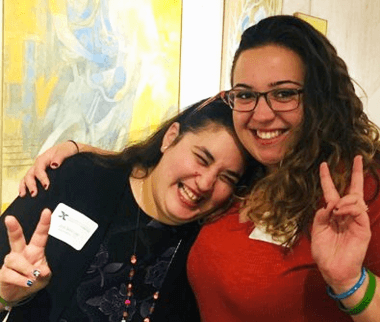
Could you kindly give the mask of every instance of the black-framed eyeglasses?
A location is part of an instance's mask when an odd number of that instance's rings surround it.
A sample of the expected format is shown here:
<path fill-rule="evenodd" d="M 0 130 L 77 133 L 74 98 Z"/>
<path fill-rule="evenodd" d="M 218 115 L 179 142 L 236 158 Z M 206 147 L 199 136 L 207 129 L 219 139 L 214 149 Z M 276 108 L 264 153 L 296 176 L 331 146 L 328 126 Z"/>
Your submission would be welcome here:
<path fill-rule="evenodd" d="M 298 108 L 301 100 L 300 95 L 303 91 L 303 89 L 287 88 L 278 88 L 265 92 L 257 92 L 243 88 L 236 88 L 225 92 L 224 93 L 222 98 L 234 111 L 241 112 L 250 112 L 254 110 L 258 104 L 260 97 L 263 96 L 267 104 L 273 111 L 280 112 L 286 112 L 294 110 Z"/>
<path fill-rule="evenodd" d="M 235 88 L 227 91 L 222 91 L 216 95 L 208 99 L 198 106 L 194 112 L 199 110 L 216 100 L 220 98 L 227 104 L 229 105 L 231 109 L 237 112 L 250 112 L 255 109 L 261 96 L 263 96 L 271 109 L 276 112 L 286 112 L 294 110 L 299 107 L 301 99 L 300 94 L 303 93 L 303 89 L 285 88 L 280 88 L 265 92 L 257 92 L 246 89 Z"/>

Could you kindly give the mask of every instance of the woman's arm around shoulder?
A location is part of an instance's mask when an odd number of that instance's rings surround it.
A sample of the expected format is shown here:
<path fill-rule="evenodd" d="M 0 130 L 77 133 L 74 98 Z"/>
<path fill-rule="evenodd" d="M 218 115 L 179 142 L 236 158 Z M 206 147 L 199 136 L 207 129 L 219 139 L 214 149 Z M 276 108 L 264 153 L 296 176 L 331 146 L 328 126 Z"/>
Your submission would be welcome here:
<path fill-rule="evenodd" d="M 56 169 L 69 157 L 78 153 L 85 152 L 92 152 L 105 155 L 115 153 L 110 151 L 105 150 L 82 143 L 77 143 L 71 140 L 57 145 L 50 148 L 36 158 L 34 165 L 29 169 L 19 184 L 19 197 L 25 197 L 29 190 L 31 196 L 35 197 L 41 189 L 36 185 L 38 180 L 43 188 L 43 189 L 47 190 L 51 184 L 47 172 L 47 168 Z"/>

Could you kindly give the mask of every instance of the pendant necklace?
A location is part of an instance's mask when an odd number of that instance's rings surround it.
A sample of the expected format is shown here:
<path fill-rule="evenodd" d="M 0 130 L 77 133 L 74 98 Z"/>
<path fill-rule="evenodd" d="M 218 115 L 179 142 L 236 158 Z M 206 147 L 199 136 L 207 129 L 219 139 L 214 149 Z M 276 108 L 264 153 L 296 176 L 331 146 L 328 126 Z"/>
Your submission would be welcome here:
<path fill-rule="evenodd" d="M 140 216 L 141 208 L 138 206 L 137 220 L 136 225 L 134 240 L 133 252 L 130 259 L 131 268 L 127 277 L 126 290 L 126 296 L 124 304 L 124 311 L 122 317 L 121 322 L 127 322 L 130 314 L 131 305 L 134 297 L 134 292 L 133 279 L 136 273 L 136 267 L 138 262 L 138 258 L 136 253 L 137 247 L 138 237 L 140 222 Z M 159 299 L 160 291 L 158 287 L 153 294 L 153 301 L 149 309 L 149 312 L 147 316 L 143 317 L 143 322 L 151 322 L 151 316 L 154 311 L 156 302 Z M 182 239 L 180 239 L 175 249 L 163 276 L 164 281 L 174 258 L 177 252 L 182 241 Z"/>

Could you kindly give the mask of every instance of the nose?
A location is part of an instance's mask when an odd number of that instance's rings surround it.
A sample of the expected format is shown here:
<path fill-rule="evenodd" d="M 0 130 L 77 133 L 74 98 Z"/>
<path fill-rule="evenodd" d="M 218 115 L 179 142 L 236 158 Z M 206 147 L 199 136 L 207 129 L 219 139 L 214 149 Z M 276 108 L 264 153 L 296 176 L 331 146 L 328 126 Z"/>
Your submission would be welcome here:
<path fill-rule="evenodd" d="M 217 174 L 216 174 L 212 171 L 209 169 L 205 169 L 201 172 L 199 172 L 196 178 L 196 184 L 198 189 L 202 192 L 207 192 L 212 191 L 214 187 L 217 179 Z"/>
<path fill-rule="evenodd" d="M 275 113 L 270 106 L 268 101 L 266 97 L 262 96 L 258 98 L 257 104 L 255 108 L 252 113 L 251 118 L 259 122 L 266 122 L 270 121 L 274 119 L 276 115 Z"/>

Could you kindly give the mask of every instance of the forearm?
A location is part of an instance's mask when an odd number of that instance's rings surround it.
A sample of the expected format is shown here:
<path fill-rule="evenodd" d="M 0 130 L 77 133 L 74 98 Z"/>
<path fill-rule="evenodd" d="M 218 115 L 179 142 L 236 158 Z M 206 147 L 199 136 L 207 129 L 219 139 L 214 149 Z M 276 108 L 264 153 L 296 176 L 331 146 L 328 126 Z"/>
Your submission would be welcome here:
<path fill-rule="evenodd" d="M 111 155 L 116 153 L 117 152 L 102 149 L 97 147 L 92 146 L 87 144 L 81 143 L 77 143 L 79 150 L 79 152 L 91 152 L 103 155 Z"/>

